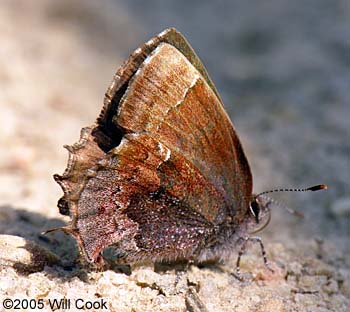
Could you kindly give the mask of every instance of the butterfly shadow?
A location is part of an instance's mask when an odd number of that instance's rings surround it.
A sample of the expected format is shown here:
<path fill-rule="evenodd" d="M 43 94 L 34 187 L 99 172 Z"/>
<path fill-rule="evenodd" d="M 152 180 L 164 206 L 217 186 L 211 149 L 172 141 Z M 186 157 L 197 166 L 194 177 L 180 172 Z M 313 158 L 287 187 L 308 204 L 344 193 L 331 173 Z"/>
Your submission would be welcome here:
<path fill-rule="evenodd" d="M 55 218 L 49 218 L 39 213 L 29 211 L 25 209 L 17 208 L 10 205 L 2 205 L 0 208 L 0 235 L 12 235 L 14 241 L 19 237 L 25 239 L 24 246 L 18 247 L 26 249 L 31 254 L 33 250 L 33 245 L 48 250 L 49 253 L 57 257 L 58 261 L 54 261 L 49 266 L 43 268 L 48 274 L 65 279 L 75 275 L 79 269 L 78 260 L 78 251 L 74 239 L 60 231 L 56 231 L 45 234 L 43 233 L 50 229 L 64 226 L 65 224 L 61 219 Z M 13 268 L 20 274 L 29 274 L 34 272 L 33 270 L 22 263 L 18 262 L 13 264 Z"/>

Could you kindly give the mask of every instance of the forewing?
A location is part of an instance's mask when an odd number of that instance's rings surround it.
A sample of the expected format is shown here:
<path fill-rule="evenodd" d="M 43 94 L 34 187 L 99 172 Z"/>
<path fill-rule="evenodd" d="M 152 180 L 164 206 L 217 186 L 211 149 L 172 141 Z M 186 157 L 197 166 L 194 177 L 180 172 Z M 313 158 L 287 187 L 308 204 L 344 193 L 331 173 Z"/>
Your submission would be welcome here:
<path fill-rule="evenodd" d="M 128 88 L 121 100 L 117 112 L 112 121 L 126 132 L 137 133 L 145 132 L 166 147 L 171 152 L 175 151 L 183 156 L 185 162 L 193 164 L 210 183 L 220 192 L 227 204 L 221 207 L 232 215 L 246 212 L 251 195 L 251 172 L 237 136 L 220 100 L 200 73 L 176 48 L 163 42 L 155 49 L 140 67 L 129 83 Z M 219 218 L 216 222 L 221 222 L 220 217 L 224 214 L 212 207 L 200 207 L 200 212 L 207 216 L 213 214 Z M 172 191 L 174 196 L 181 196 L 181 192 Z M 188 184 L 182 185 L 182 192 L 188 188 Z M 172 177 L 176 181 L 176 176 Z"/>

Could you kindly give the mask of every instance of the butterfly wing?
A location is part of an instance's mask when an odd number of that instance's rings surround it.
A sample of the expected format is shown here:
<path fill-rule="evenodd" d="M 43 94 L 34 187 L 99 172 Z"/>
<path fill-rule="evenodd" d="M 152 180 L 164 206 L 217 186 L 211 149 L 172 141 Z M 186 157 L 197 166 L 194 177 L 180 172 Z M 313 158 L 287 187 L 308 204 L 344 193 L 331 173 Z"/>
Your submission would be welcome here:
<path fill-rule="evenodd" d="M 85 130 L 85 138 L 71 148 L 71 154 L 68 168 L 62 177 L 56 175 L 56 179 L 62 186 L 65 193 L 60 206 L 67 206 L 73 220 L 68 231 L 75 236 L 88 259 L 94 263 L 104 247 L 112 245 L 130 261 L 145 259 L 161 260 L 193 257 L 206 243 L 228 216 L 239 220 L 245 212 L 250 199 L 252 185 L 250 169 L 237 136 L 214 87 L 199 60 L 181 35 L 172 29 L 162 33 L 135 51 L 119 71 L 106 95 L 105 104 L 96 126 Z"/>

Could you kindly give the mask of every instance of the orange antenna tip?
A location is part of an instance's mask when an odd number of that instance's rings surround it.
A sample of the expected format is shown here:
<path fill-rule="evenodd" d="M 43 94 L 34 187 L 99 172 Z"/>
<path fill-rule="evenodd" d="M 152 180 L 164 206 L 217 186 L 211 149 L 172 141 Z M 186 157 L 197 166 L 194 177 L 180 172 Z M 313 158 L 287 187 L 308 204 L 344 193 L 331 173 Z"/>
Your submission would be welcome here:
<path fill-rule="evenodd" d="M 324 190 L 328 189 L 327 185 L 323 184 L 319 184 L 321 185 L 317 185 L 307 188 L 307 190 L 311 191 L 315 191 Z"/>

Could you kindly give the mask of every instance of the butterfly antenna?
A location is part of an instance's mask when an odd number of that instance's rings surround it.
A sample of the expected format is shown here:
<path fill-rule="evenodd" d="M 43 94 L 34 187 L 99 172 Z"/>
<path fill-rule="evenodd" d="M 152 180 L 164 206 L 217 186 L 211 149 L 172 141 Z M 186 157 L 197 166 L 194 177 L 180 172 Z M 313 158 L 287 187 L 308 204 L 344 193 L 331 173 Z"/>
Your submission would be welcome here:
<path fill-rule="evenodd" d="M 323 184 L 319 184 L 321 185 L 317 185 L 306 188 L 292 188 L 286 189 L 288 188 L 282 189 L 276 189 L 262 192 L 255 196 L 257 197 L 261 195 L 263 195 L 274 192 L 301 192 L 314 191 L 325 190 L 328 188 L 327 185 Z"/>
<path fill-rule="evenodd" d="M 324 184 L 319 184 L 321 185 L 317 185 L 306 188 L 293 188 L 277 189 L 266 191 L 263 192 L 256 195 L 255 198 L 262 196 L 266 194 L 278 192 L 302 192 L 315 191 L 326 190 L 328 187 Z M 288 211 L 290 213 L 296 215 L 300 217 L 304 217 L 304 215 L 300 212 L 289 208 L 276 201 L 277 200 L 269 199 L 274 203 Z"/>

